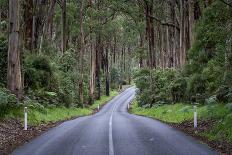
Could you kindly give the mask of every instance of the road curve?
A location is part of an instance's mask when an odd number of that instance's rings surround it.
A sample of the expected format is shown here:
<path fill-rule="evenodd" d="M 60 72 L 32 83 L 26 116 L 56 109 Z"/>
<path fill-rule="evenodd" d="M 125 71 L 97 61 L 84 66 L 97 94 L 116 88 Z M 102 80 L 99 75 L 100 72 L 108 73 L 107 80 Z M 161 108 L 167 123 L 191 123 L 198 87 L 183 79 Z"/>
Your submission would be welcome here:
<path fill-rule="evenodd" d="M 102 108 L 101 111 L 94 115 L 80 118 L 65 122 L 31 141 L 23 146 L 15 150 L 11 155 L 214 155 L 218 154 L 206 146 L 167 125 L 152 119 L 127 113 L 127 105 L 133 98 L 135 94 L 135 88 L 131 87 L 117 96 Z"/>

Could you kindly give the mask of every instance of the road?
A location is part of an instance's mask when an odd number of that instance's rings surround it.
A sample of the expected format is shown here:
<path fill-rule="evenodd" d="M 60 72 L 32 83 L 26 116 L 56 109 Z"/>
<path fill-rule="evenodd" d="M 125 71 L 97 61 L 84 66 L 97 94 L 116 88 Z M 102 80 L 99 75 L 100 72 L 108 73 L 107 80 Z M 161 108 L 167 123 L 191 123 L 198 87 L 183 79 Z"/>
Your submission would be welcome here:
<path fill-rule="evenodd" d="M 206 145 L 202 144 L 194 139 L 171 127 L 158 121 L 148 118 L 140 116 L 132 115 L 127 112 L 127 105 L 133 98 L 135 94 L 135 88 L 132 87 L 117 96 L 102 108 L 101 111 L 91 116 L 83 117 L 62 123 L 62 124 L 54 128 L 14 151 L 11 155 L 212 155 L 217 154 L 209 149 Z"/>

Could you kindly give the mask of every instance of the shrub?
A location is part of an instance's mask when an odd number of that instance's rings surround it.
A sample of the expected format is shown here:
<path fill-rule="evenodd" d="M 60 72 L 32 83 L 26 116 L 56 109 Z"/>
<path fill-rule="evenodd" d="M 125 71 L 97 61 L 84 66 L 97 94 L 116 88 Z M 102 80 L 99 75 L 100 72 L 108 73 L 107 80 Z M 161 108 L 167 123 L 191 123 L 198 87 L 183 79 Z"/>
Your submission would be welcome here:
<path fill-rule="evenodd" d="M 187 83 L 186 79 L 182 77 L 179 77 L 175 79 L 171 84 L 170 88 L 172 96 L 172 101 L 177 102 L 184 101 L 186 98 L 186 93 Z"/>
<path fill-rule="evenodd" d="M 116 89 L 118 86 L 120 82 L 120 75 L 118 70 L 114 67 L 113 67 L 110 72 L 111 86 L 112 89 Z"/>
<path fill-rule="evenodd" d="M 10 93 L 7 89 L 3 88 L 0 88 L 0 117 L 2 117 L 6 115 L 11 108 L 12 107 L 17 103 L 16 96 Z"/>
<path fill-rule="evenodd" d="M 24 70 L 25 74 L 24 78 L 25 82 L 25 86 L 27 89 L 30 88 L 34 90 L 42 88 L 49 88 L 50 86 L 51 81 L 52 77 L 52 69 L 49 61 L 47 57 L 39 55 L 32 55 L 26 57 L 25 60 Z"/>
<path fill-rule="evenodd" d="M 228 103 L 227 105 L 226 103 L 226 108 L 230 111 L 232 112 L 232 103 Z"/>
<path fill-rule="evenodd" d="M 188 92 L 190 97 L 192 101 L 196 101 L 198 99 L 203 99 L 204 101 L 204 97 L 206 89 L 206 85 L 207 81 L 206 81 L 205 77 L 204 77 L 200 74 L 195 74 L 191 77 L 190 77 L 188 85 Z"/>
<path fill-rule="evenodd" d="M 171 95 L 171 84 L 175 79 L 178 73 L 176 70 L 172 69 L 164 69 L 166 70 L 157 69 L 150 72 L 149 70 L 143 69 L 144 70 L 137 71 L 134 75 L 135 82 L 137 87 L 139 90 L 137 94 L 138 100 L 138 105 L 141 106 L 147 105 L 152 106 L 155 104 L 158 104 L 171 103 L 172 100 Z"/>
<path fill-rule="evenodd" d="M 211 96 L 207 99 L 205 101 L 206 104 L 213 104 L 217 103 L 217 99 L 215 95 L 214 95 L 212 96 Z"/>
<path fill-rule="evenodd" d="M 143 70 L 139 70 L 135 72 L 133 78 L 134 76 L 134 80 L 136 85 L 138 89 L 142 92 L 142 91 L 147 89 L 150 88 L 150 71 L 146 69 L 141 69 Z"/>
<path fill-rule="evenodd" d="M 231 88 L 228 86 L 223 85 L 221 86 L 220 86 L 216 93 L 216 98 L 221 102 L 228 102 L 232 101 L 232 88 Z"/>

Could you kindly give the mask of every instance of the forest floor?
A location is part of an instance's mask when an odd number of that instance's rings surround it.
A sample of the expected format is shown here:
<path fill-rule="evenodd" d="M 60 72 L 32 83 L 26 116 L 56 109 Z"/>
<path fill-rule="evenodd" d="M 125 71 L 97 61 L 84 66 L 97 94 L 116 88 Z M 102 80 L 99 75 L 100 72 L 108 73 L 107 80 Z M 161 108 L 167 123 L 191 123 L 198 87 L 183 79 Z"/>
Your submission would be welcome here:
<path fill-rule="evenodd" d="M 0 123 L 0 155 L 7 155 L 13 151 L 16 148 L 36 137 L 40 135 L 50 129 L 60 124 L 65 121 L 74 119 L 83 116 L 89 115 L 98 112 L 98 104 L 101 107 L 118 94 L 118 91 L 112 91 L 110 97 L 102 96 L 100 100 L 98 100 L 91 106 L 83 109 L 79 108 L 52 107 L 48 108 L 45 107 L 43 111 L 36 109 L 29 109 L 28 116 L 28 131 L 23 130 L 23 116 L 19 113 L 22 113 L 22 108 L 13 109 L 11 113 L 7 116 L 5 118 L 1 118 Z"/>
<path fill-rule="evenodd" d="M 134 100 L 131 107 L 130 112 L 135 114 L 152 118 L 158 120 L 167 124 L 201 141 L 209 146 L 221 154 L 232 155 L 232 126 L 231 111 L 227 109 L 227 106 L 220 104 L 207 105 L 203 105 L 198 107 L 198 125 L 197 129 L 194 129 L 193 124 L 193 106 L 188 104 L 184 104 L 178 103 L 180 104 L 163 105 L 150 108 L 146 108 L 138 107 L 137 101 Z M 217 108 L 217 113 L 216 111 Z"/>

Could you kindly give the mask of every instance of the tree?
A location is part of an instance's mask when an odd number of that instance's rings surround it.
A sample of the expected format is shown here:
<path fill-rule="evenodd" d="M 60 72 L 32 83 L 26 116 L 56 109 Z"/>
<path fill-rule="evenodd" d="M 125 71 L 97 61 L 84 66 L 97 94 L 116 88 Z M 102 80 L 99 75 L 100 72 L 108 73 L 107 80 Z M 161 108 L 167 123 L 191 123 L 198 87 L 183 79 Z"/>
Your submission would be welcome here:
<path fill-rule="evenodd" d="M 18 7 L 20 6 L 19 1 L 11 0 L 9 0 L 9 34 L 8 53 L 8 60 L 7 79 L 7 88 L 20 99 L 21 99 L 22 95 L 22 88 L 21 69 L 20 59 L 19 40 L 19 18 L 20 20 L 19 12 L 20 8 Z"/>
<path fill-rule="evenodd" d="M 84 0 L 81 0 L 80 9 L 80 18 L 79 16 L 80 24 L 80 61 L 79 59 L 80 63 L 80 74 L 79 89 L 80 100 L 81 104 L 84 104 L 83 86 L 83 78 L 84 74 L 83 65 L 84 65 L 83 63 L 85 46 L 84 43 L 85 45 L 84 40 L 84 36 L 83 21 L 83 14 Z"/>
<path fill-rule="evenodd" d="M 62 10 L 61 23 L 62 27 L 61 25 L 62 29 L 61 31 L 62 33 L 62 37 L 61 41 L 62 39 L 61 43 L 62 41 L 61 46 L 62 55 L 66 50 L 66 42 L 67 44 L 66 35 L 66 30 L 67 32 L 66 25 L 66 0 L 62 0 L 62 6 L 61 4 Z"/>

